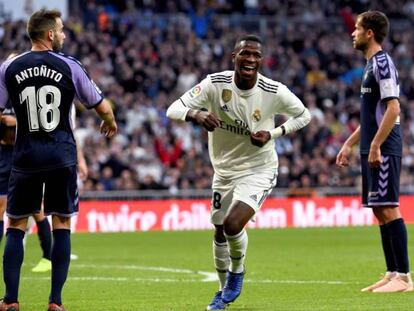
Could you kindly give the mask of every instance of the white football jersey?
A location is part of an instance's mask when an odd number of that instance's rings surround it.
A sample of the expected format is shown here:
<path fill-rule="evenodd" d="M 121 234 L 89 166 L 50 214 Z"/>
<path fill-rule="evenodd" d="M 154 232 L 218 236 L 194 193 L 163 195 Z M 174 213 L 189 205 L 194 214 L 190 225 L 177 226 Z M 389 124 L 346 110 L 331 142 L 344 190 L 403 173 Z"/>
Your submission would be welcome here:
<path fill-rule="evenodd" d="M 275 127 L 274 115 L 283 114 L 289 117 L 296 117 L 304 113 L 306 109 L 302 103 L 285 85 L 267 78 L 260 74 L 254 87 L 248 90 L 242 90 L 237 87 L 234 81 L 234 71 L 224 71 L 209 75 L 201 82 L 183 95 L 180 99 L 183 105 L 189 108 L 201 110 L 205 109 L 215 114 L 221 121 L 221 126 L 208 134 L 209 155 L 216 174 L 226 178 L 235 178 L 251 173 L 260 169 L 272 168 L 277 169 L 278 161 L 273 138 L 262 148 L 253 145 L 250 140 L 250 133 L 262 130 L 272 131 Z"/>

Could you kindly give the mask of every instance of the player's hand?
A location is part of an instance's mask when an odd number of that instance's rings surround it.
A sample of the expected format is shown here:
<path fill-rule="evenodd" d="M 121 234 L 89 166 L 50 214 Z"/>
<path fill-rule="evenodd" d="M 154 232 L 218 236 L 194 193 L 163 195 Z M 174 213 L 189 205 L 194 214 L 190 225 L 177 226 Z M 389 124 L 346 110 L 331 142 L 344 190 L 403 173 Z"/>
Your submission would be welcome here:
<path fill-rule="evenodd" d="M 102 121 L 100 128 L 100 132 L 109 138 L 113 137 L 117 132 L 117 125 L 115 121 L 108 123 L 104 121 Z"/>
<path fill-rule="evenodd" d="M 379 146 L 371 145 L 368 158 L 368 163 L 370 167 L 379 167 L 382 163 L 383 162 L 382 160 L 381 151 Z"/>
<path fill-rule="evenodd" d="M 79 161 L 78 164 L 78 170 L 79 178 L 83 181 L 85 181 L 87 179 L 88 173 L 88 169 L 87 165 L 85 161 Z"/>
<path fill-rule="evenodd" d="M 6 126 L 8 127 L 12 127 L 16 126 L 16 118 L 14 116 L 8 115 L 2 115 L 1 118 L 0 122 Z"/>
<path fill-rule="evenodd" d="M 197 123 L 202 126 L 208 131 L 214 131 L 214 129 L 221 126 L 221 122 L 215 114 L 211 112 L 205 111 L 197 111 L 197 112 L 194 117 Z"/>
<path fill-rule="evenodd" d="M 338 154 L 336 158 L 336 164 L 341 167 L 345 167 L 349 165 L 349 158 L 351 154 L 351 147 L 345 144 L 341 149 Z"/>
<path fill-rule="evenodd" d="M 250 138 L 252 144 L 258 147 L 263 147 L 271 138 L 270 132 L 262 130 L 255 133 L 251 133 Z"/>

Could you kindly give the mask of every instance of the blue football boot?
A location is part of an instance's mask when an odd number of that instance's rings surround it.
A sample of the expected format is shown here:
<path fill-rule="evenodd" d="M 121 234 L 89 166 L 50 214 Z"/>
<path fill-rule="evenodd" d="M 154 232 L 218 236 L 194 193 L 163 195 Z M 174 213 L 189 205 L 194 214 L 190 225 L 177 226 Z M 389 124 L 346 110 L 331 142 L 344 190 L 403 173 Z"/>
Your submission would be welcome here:
<path fill-rule="evenodd" d="M 215 295 L 213 299 L 209 305 L 207 306 L 206 310 L 223 310 L 225 309 L 227 305 L 223 302 L 221 297 L 222 295 L 222 291 L 218 291 Z"/>
<path fill-rule="evenodd" d="M 240 295 L 242 287 L 244 275 L 245 275 L 245 272 L 239 273 L 234 273 L 230 271 L 227 272 L 226 280 L 222 293 L 222 301 L 226 304 L 230 303 L 236 300 L 236 298 Z"/>

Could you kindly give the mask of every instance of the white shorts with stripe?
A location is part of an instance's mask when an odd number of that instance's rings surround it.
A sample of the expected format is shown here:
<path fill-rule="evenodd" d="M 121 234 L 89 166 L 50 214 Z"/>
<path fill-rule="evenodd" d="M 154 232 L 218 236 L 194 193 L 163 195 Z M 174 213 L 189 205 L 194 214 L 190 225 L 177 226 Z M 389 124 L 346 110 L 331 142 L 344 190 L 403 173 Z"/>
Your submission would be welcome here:
<path fill-rule="evenodd" d="M 247 204 L 254 209 L 255 213 L 259 210 L 265 200 L 275 186 L 277 179 L 277 169 L 263 169 L 241 177 L 233 179 L 225 179 L 215 174 L 213 181 L 212 190 L 213 192 L 211 206 L 211 222 L 216 225 L 222 225 L 225 217 L 234 201 L 241 201 Z"/>

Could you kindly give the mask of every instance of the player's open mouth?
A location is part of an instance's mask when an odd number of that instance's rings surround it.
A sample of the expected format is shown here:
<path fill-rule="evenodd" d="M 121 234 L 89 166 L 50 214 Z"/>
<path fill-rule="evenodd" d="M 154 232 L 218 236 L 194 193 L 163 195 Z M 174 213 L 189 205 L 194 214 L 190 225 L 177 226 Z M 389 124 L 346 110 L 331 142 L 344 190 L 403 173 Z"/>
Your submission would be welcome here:
<path fill-rule="evenodd" d="M 252 74 L 255 73 L 256 69 L 256 67 L 255 66 L 247 65 L 243 65 L 245 66 L 241 66 L 241 71 L 248 74 Z"/>

